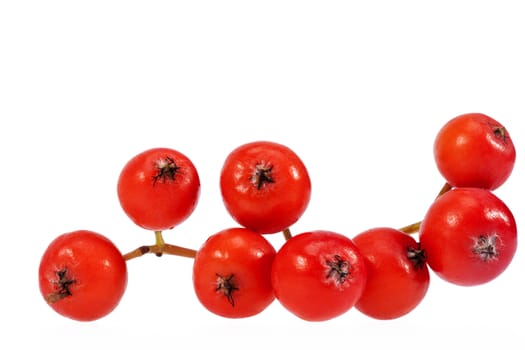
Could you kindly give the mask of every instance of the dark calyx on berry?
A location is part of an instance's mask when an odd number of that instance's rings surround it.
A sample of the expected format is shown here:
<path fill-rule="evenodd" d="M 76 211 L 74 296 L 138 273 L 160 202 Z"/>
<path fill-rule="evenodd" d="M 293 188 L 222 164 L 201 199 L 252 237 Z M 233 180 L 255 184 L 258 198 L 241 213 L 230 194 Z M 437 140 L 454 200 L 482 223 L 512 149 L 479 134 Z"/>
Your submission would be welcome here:
<path fill-rule="evenodd" d="M 158 182 L 163 183 L 170 181 L 174 181 L 177 173 L 180 169 L 180 167 L 176 165 L 174 159 L 168 156 L 166 158 L 158 160 L 155 164 L 158 170 L 157 174 L 153 178 L 153 186 Z"/>
<path fill-rule="evenodd" d="M 427 259 L 426 255 L 425 250 L 421 249 L 418 243 L 418 248 L 411 247 L 407 247 L 407 256 L 408 258 L 413 264 L 414 269 L 416 270 L 420 269 L 424 267 Z"/>
<path fill-rule="evenodd" d="M 72 295 L 70 288 L 71 285 L 76 283 L 76 280 L 72 279 L 68 276 L 68 272 L 66 268 L 56 271 L 56 275 L 58 279 L 52 282 L 57 286 L 57 291 L 46 296 L 46 300 L 50 305 L 56 302 Z"/>
<path fill-rule="evenodd" d="M 255 165 L 255 169 L 253 174 L 250 178 L 251 183 L 259 190 L 267 184 L 275 182 L 272 176 L 273 165 L 262 162 Z"/>
<path fill-rule="evenodd" d="M 235 306 L 235 304 L 233 296 L 233 292 L 238 290 L 238 288 L 234 282 L 234 276 L 235 275 L 231 274 L 226 277 L 223 276 L 217 273 L 216 276 L 217 276 L 216 289 L 214 289 L 218 292 L 221 292 L 227 299 L 229 303 L 233 306 Z"/>
<path fill-rule="evenodd" d="M 475 242 L 472 251 L 475 255 L 479 256 L 480 259 L 485 262 L 494 259 L 498 257 L 497 244 L 498 238 L 497 234 L 492 234 L 490 235 L 480 235 Z"/>
<path fill-rule="evenodd" d="M 494 135 L 498 138 L 504 143 L 506 143 L 508 136 L 508 134 L 505 128 L 506 127 L 504 127 L 500 125 L 490 125 L 490 126 L 492 129 Z"/>
<path fill-rule="evenodd" d="M 326 277 L 328 279 L 333 279 L 336 284 L 339 285 L 344 283 L 350 275 L 351 270 L 351 266 L 349 262 L 344 260 L 340 255 L 336 254 L 330 259 L 326 259 L 326 263 L 328 270 Z"/>

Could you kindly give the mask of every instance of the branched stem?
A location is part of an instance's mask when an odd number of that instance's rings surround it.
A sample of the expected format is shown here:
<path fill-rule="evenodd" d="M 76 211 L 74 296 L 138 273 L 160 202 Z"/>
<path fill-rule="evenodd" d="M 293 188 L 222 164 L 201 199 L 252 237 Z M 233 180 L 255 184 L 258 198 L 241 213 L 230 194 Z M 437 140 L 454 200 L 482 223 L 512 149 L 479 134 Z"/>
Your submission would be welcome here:
<path fill-rule="evenodd" d="M 173 255 L 191 258 L 194 258 L 196 254 L 196 250 L 165 243 L 161 231 L 155 231 L 155 244 L 142 246 L 128 253 L 123 255 L 125 261 L 127 261 L 144 255 L 148 253 L 152 253 L 159 257 L 164 254 Z"/>
<path fill-rule="evenodd" d="M 154 253 L 159 257 L 162 256 L 165 245 L 166 245 L 162 235 L 162 231 L 155 231 L 155 242 L 156 242 L 155 246 L 159 248 L 159 251 Z"/>

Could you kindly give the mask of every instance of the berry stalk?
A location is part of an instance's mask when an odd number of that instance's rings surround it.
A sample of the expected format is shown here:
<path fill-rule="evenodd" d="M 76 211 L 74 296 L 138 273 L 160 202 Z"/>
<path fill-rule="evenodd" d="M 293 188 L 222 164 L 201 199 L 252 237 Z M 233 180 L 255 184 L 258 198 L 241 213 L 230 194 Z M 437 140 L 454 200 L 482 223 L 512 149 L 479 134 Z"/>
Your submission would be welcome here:
<path fill-rule="evenodd" d="M 418 222 L 402 227 L 399 230 L 407 234 L 413 234 L 418 233 L 421 225 L 421 221 Z M 453 188 L 452 187 L 447 181 L 443 186 L 440 191 L 436 197 L 436 199 L 438 198 L 445 193 L 451 190 Z"/>
<path fill-rule="evenodd" d="M 290 239 L 291 237 L 292 239 L 292 234 L 290 229 L 288 228 L 287 228 L 283 230 L 282 233 L 286 241 Z"/>
<path fill-rule="evenodd" d="M 166 243 L 165 242 L 162 235 L 162 231 L 155 231 L 155 235 L 156 241 L 154 245 L 145 245 L 123 255 L 125 261 L 127 261 L 144 255 L 148 253 L 152 253 L 159 257 L 160 257 L 164 254 L 173 255 L 191 258 L 194 258 L 196 254 L 196 250 Z"/>

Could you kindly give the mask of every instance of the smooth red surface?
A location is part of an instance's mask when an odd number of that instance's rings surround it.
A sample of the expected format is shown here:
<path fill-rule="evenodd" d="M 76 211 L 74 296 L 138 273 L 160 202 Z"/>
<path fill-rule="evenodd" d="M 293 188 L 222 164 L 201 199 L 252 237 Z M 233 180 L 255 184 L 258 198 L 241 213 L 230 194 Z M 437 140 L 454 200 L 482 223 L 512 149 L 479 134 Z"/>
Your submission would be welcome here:
<path fill-rule="evenodd" d="M 482 284 L 491 281 L 502 273 L 512 261 L 517 248 L 517 229 L 515 220 L 512 213 L 505 203 L 490 191 L 476 188 L 456 188 L 442 195 L 431 205 L 422 222 L 419 233 L 421 246 L 427 253 L 427 262 L 430 268 L 435 271 L 438 276 L 452 283 L 465 286 Z M 497 255 L 490 259 L 485 259 L 480 255 L 475 253 L 476 242 L 482 237 L 493 237 Z"/>
<path fill-rule="evenodd" d="M 261 312 L 273 302 L 274 296 L 270 278 L 271 266 L 276 253 L 272 245 L 260 234 L 244 228 L 229 228 L 221 231 L 209 237 L 198 251 L 195 258 L 193 268 L 193 285 L 197 296 L 202 305 L 212 312 L 223 317 L 236 318 L 249 317 Z M 221 290 L 217 290 L 218 276 L 227 277 L 232 276 L 232 281 L 237 289 L 232 291 L 230 301 Z"/>
<path fill-rule="evenodd" d="M 378 319 L 394 319 L 409 313 L 422 301 L 426 294 L 429 286 L 429 272 L 425 261 L 421 261 L 419 266 L 416 262 L 408 257 L 409 249 L 413 252 L 419 249 L 418 243 L 413 237 L 393 228 L 383 227 L 369 229 L 359 234 L 352 239 L 365 258 L 367 269 L 367 282 L 361 297 L 356 305 L 357 309 L 368 316 Z"/>
<path fill-rule="evenodd" d="M 220 177 L 220 186 L 224 204 L 229 213 L 240 225 L 260 233 L 273 233 L 282 231 L 288 228 L 300 218 L 308 206 L 311 193 L 311 184 L 308 172 L 302 161 L 292 150 L 285 146 L 277 143 L 265 141 L 258 141 L 245 144 L 232 151 L 225 160 Z M 251 180 L 258 164 L 271 168 L 272 183 L 267 183 L 258 189 Z"/>
<path fill-rule="evenodd" d="M 272 269 L 272 282 L 276 297 L 285 308 L 300 318 L 310 321 L 324 321 L 342 315 L 353 307 L 361 295 L 366 281 L 366 268 L 364 259 L 351 239 L 341 234 L 329 231 L 313 231 L 295 235 L 286 242 L 277 253 Z M 327 262 L 332 261 L 338 257 L 347 263 L 349 274 L 343 281 L 339 281 L 330 274 L 330 268 Z"/>
<path fill-rule="evenodd" d="M 51 242 L 42 257 L 39 267 L 39 283 L 41 294 L 45 298 L 59 290 L 57 272 L 65 269 L 69 279 L 76 281 L 70 285 L 70 295 L 49 305 L 57 312 L 66 317 L 80 321 L 92 321 L 103 317 L 112 312 L 119 303 L 125 291 L 127 284 L 127 267 L 122 255 L 113 243 L 108 238 L 98 233 L 84 230 L 80 230 L 60 235 Z"/>
<path fill-rule="evenodd" d="M 178 151 L 167 148 L 155 148 L 144 151 L 128 161 L 123 168 L 118 180 L 117 191 L 119 200 L 123 210 L 135 224 L 148 230 L 159 231 L 170 229 L 187 219 L 195 209 L 200 195 L 200 181 L 198 173 L 194 165 L 188 157 Z M 178 168 L 173 180 L 154 180 L 159 172 L 158 163 L 170 158 Z"/>
<path fill-rule="evenodd" d="M 480 113 L 469 113 L 453 118 L 442 127 L 435 138 L 434 147 L 434 157 L 438 169 L 448 183 L 455 187 L 476 187 L 490 189 L 495 189 L 502 185 L 510 175 L 514 166 L 516 155 L 516 151 L 509 133 L 499 122 L 488 116 Z"/>

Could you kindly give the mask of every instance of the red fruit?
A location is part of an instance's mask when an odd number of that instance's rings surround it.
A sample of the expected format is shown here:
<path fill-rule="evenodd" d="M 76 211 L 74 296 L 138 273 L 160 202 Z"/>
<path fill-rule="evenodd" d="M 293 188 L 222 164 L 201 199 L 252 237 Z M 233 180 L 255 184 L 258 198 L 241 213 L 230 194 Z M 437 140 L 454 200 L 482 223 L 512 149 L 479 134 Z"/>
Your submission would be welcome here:
<path fill-rule="evenodd" d="M 480 113 L 469 113 L 454 118 L 444 125 L 437 135 L 434 144 L 434 157 L 438 169 L 448 183 L 454 187 L 476 187 L 494 190 L 505 182 L 512 172 L 515 163 L 516 153 L 512 140 L 508 131 L 502 124 L 488 116 Z"/>
<path fill-rule="evenodd" d="M 517 227 L 513 215 L 505 203 L 488 190 L 476 188 L 457 188 L 449 191 L 437 198 L 430 207 L 421 224 L 419 233 L 421 248 L 425 250 L 429 267 L 439 276 L 445 280 L 455 284 L 467 286 L 483 284 L 492 280 L 501 274 L 508 266 L 512 260 L 517 248 Z"/>
<path fill-rule="evenodd" d="M 364 259 L 351 239 L 343 235 L 328 231 L 313 231 L 296 235 L 289 239 L 277 253 L 272 269 L 272 282 L 276 298 L 284 307 L 295 315 L 305 320 L 312 321 L 325 321 L 341 315 L 353 307 L 361 295 L 366 281 L 366 268 Z"/>
<path fill-rule="evenodd" d="M 193 283 L 196 294 L 202 305 L 212 312 L 223 317 L 236 318 L 249 317 L 261 312 L 273 302 L 274 298 L 270 277 L 271 267 L 275 254 L 275 248 L 261 235 L 245 228 L 230 228 L 219 232 L 209 237 L 196 254 L 193 269 Z"/>
<path fill-rule="evenodd" d="M 196 168 L 189 158 L 178 151 L 166 148 L 154 148 L 143 152 L 130 159 L 122 170 L 118 180 L 117 190 L 119 200 L 123 210 L 136 225 L 149 230 L 158 231 L 170 229 L 184 221 L 194 210 L 197 204 L 200 193 L 200 181 Z"/>
<path fill-rule="evenodd" d="M 292 150 L 285 146 L 274 142 L 260 141 L 242 145 L 228 155 L 221 170 L 220 183 L 221 192 L 226 209 L 239 224 L 259 233 L 273 233 L 285 230 L 297 221 L 306 209 L 310 199 L 311 187 L 309 175 L 305 166 L 299 157 Z"/>
<path fill-rule="evenodd" d="M 393 228 L 381 227 L 368 230 L 359 234 L 352 239 L 365 259 L 367 268 L 367 282 L 362 295 L 356 305 L 358 310 L 370 317 L 384 320 L 397 318 L 407 314 L 420 304 L 429 287 L 429 272 L 426 264 L 424 252 L 413 237 Z"/>
<path fill-rule="evenodd" d="M 106 237 L 92 231 L 80 230 L 60 235 L 51 242 L 42 257 L 39 267 L 39 283 L 41 294 L 51 307 L 58 313 L 66 317 L 80 321 L 92 321 L 104 317 L 114 310 L 121 300 L 127 285 L 127 267 L 122 255 L 113 243 Z"/>

